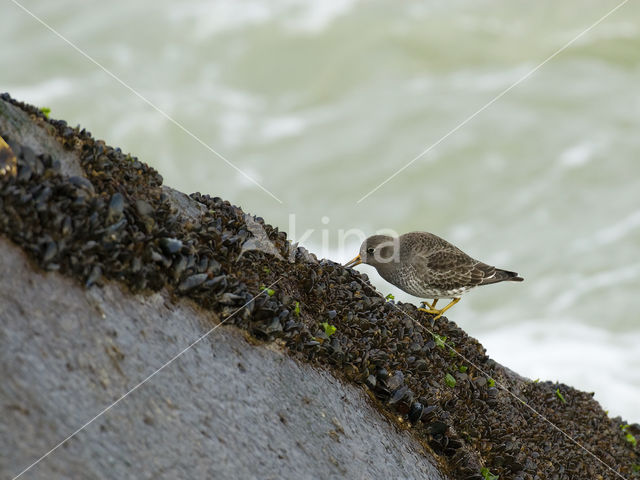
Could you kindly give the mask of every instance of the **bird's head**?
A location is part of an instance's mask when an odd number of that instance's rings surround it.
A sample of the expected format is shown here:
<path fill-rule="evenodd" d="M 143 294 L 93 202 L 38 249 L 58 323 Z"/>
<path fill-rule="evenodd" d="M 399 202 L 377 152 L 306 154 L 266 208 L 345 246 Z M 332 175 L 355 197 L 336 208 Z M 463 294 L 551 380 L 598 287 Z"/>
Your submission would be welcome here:
<path fill-rule="evenodd" d="M 344 265 L 346 267 L 353 267 L 362 263 L 368 264 L 376 267 L 399 261 L 399 238 L 385 235 L 374 235 L 366 239 L 361 245 L 359 255 Z"/>

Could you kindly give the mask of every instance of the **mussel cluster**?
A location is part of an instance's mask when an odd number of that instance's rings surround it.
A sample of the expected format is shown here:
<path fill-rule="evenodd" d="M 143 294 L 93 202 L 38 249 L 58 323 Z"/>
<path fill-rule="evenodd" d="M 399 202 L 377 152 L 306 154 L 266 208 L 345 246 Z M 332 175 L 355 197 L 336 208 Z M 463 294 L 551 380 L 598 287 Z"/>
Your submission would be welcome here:
<path fill-rule="evenodd" d="M 16 168 L 8 167 L 0 177 L 0 231 L 27 252 L 42 268 L 73 276 L 88 287 L 109 280 L 119 281 L 135 292 L 154 291 L 165 288 L 177 296 L 187 296 L 262 341 L 278 341 L 301 360 L 332 369 L 339 377 L 367 388 L 379 408 L 423 440 L 451 471 L 452 478 L 482 479 L 482 466 L 503 478 L 607 478 L 606 470 L 515 398 L 497 387 L 487 376 L 500 381 L 572 436 L 577 436 L 625 473 L 637 462 L 637 455 L 625 442 L 615 421 L 608 419 L 591 396 L 563 386 L 567 403 L 560 403 L 555 393 L 558 385 L 528 382 L 515 378 L 488 358 L 481 345 L 444 317 L 431 326 L 429 317 L 410 305 L 385 300 L 369 283 L 366 275 L 327 260 L 321 260 L 289 242 L 285 233 L 219 198 L 195 193 L 188 200 L 198 215 L 188 214 L 176 203 L 157 172 L 139 160 L 92 138 L 88 131 L 69 127 L 65 122 L 46 119 L 38 110 L 2 95 L 1 99 L 20 107 L 48 129 L 65 148 L 76 153 L 83 175 L 65 175 L 59 161 L 46 153 L 40 154 L 0 131 L 16 158 Z M 272 252 L 246 248 L 253 238 L 256 224 L 272 245 Z M 576 412 L 590 416 L 589 423 L 581 422 Z M 336 328 L 328 331 L 322 324 Z"/>

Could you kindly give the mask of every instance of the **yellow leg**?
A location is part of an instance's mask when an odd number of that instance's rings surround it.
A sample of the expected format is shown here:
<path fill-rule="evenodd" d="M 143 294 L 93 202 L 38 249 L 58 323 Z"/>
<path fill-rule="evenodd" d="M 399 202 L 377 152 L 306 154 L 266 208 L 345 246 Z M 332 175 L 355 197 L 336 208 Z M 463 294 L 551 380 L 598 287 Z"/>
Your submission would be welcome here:
<path fill-rule="evenodd" d="M 419 311 L 421 311 L 432 314 L 436 314 L 436 317 L 434 317 L 434 321 L 440 317 L 445 312 L 458 302 L 461 298 L 454 298 L 448 305 L 443 308 L 439 310 L 434 308 L 437 301 L 437 299 L 434 300 L 433 304 L 429 304 L 428 302 L 422 302 L 430 307 L 428 309 L 422 308 L 418 308 Z"/>
<path fill-rule="evenodd" d="M 433 319 L 435 320 L 441 316 L 445 312 L 457 303 L 459 302 L 460 298 L 454 298 L 448 305 L 439 311 L 439 314 Z"/>
<path fill-rule="evenodd" d="M 431 304 L 425 300 L 426 301 L 421 301 L 422 306 L 422 310 L 427 310 L 424 308 L 425 304 L 427 306 L 429 310 L 435 310 L 435 306 L 438 300 L 439 299 L 434 299 L 432 304 Z"/>

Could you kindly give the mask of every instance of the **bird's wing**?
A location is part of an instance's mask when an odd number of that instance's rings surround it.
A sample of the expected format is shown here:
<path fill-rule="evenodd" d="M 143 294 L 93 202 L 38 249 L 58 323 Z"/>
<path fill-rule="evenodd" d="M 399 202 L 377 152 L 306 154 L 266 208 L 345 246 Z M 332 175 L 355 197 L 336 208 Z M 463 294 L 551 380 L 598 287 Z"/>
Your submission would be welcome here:
<path fill-rule="evenodd" d="M 445 290 L 451 290 L 459 288 L 476 286 L 482 284 L 485 280 L 495 275 L 495 267 L 485 264 L 470 257 L 460 250 L 437 250 L 425 255 L 416 255 L 415 259 L 416 263 L 415 267 L 420 271 L 424 271 L 429 277 L 429 282 L 436 286 Z"/>

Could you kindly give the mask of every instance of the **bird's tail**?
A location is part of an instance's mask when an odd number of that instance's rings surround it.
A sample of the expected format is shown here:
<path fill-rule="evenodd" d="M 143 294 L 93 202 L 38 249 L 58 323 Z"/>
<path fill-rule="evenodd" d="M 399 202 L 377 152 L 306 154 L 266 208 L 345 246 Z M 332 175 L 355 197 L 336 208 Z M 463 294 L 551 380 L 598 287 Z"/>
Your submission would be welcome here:
<path fill-rule="evenodd" d="M 501 269 L 496 269 L 496 276 L 498 280 L 496 281 L 513 281 L 520 282 L 524 280 L 524 278 L 519 276 L 518 273 Z"/>
<path fill-rule="evenodd" d="M 485 278 L 481 285 L 496 283 L 504 281 L 513 281 L 520 282 L 525 280 L 515 272 L 496 268 L 494 274 Z"/>

